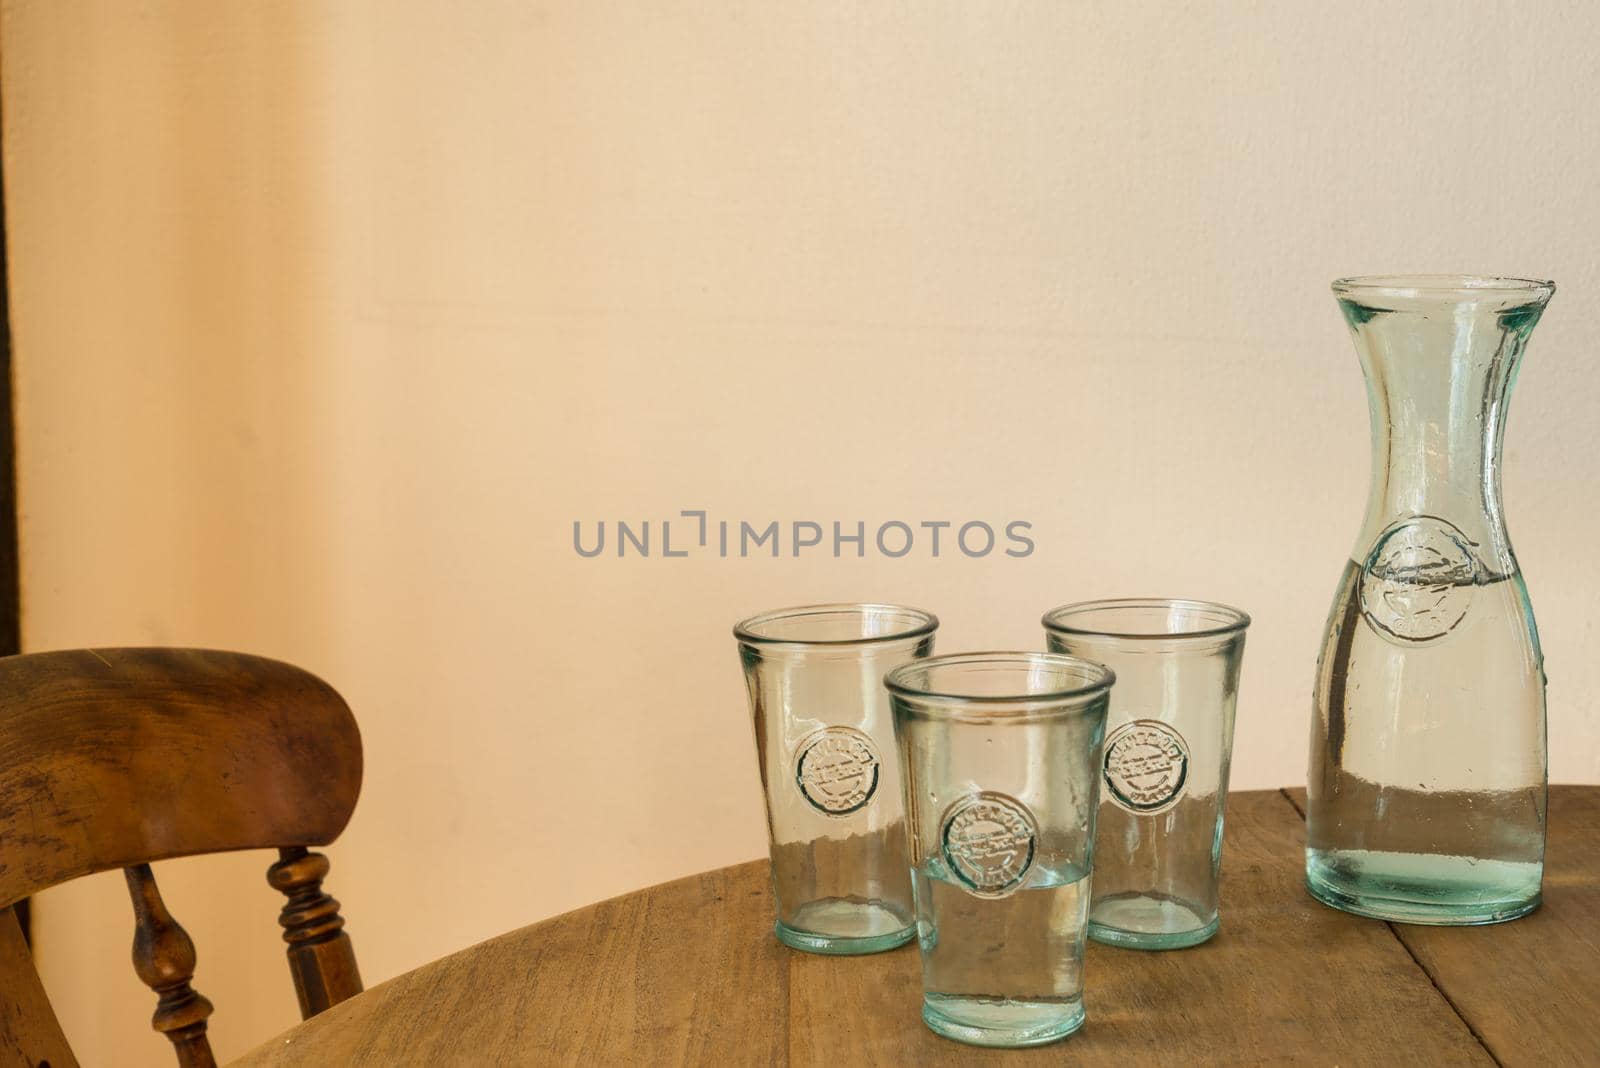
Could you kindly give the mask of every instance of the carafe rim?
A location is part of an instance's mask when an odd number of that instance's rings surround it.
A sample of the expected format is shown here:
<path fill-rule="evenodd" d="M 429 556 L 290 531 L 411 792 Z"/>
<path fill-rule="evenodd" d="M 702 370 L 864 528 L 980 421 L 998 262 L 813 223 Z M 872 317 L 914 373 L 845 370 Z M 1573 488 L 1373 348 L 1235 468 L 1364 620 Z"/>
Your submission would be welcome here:
<path fill-rule="evenodd" d="M 1457 274 L 1393 274 L 1343 277 L 1334 281 L 1331 287 L 1335 295 L 1359 300 L 1363 298 L 1418 299 L 1466 302 L 1480 300 L 1501 300 L 1510 297 L 1526 297 L 1530 300 L 1548 300 L 1556 288 L 1554 281 L 1508 276 Z"/>

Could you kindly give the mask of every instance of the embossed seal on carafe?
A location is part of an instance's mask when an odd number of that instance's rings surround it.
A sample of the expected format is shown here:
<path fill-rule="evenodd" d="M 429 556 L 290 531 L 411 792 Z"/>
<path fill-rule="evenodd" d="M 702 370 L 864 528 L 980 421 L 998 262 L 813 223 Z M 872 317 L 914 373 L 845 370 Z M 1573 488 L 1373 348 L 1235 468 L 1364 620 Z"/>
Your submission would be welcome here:
<path fill-rule="evenodd" d="M 1460 624 L 1470 610 L 1480 570 L 1472 545 L 1464 533 L 1444 519 L 1427 515 L 1408 518 L 1389 526 L 1379 537 L 1363 566 L 1359 592 L 1363 616 L 1384 637 L 1406 643 L 1427 643 L 1443 637 Z"/>

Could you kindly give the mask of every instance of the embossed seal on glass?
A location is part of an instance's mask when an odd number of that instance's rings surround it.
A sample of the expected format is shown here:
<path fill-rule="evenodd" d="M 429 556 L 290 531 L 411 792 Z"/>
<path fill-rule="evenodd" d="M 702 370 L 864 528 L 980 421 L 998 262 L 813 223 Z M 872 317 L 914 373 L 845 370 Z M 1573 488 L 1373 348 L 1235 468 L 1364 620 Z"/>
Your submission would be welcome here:
<path fill-rule="evenodd" d="M 870 802 L 878 787 L 880 764 L 878 753 L 870 737 L 863 732 L 852 727 L 834 726 L 815 731 L 801 743 L 795 765 L 795 779 L 802 794 L 813 807 L 831 816 L 845 816 L 860 810 Z"/>
<path fill-rule="evenodd" d="M 1188 748 L 1181 734 L 1167 723 L 1150 719 L 1136 719 L 1117 728 L 1106 738 L 1104 756 L 1104 779 L 1112 801 L 1125 809 L 1140 814 L 1158 813 L 1174 805 L 1180 798 L 1186 783 L 1189 757 Z"/>
<path fill-rule="evenodd" d="M 1478 561 L 1466 536 L 1451 523 L 1433 516 L 1417 516 L 1388 527 L 1381 535 L 1363 567 L 1358 594 L 1365 619 L 1381 635 L 1407 643 L 1427 642 L 1445 636 L 1461 622 L 1471 605 L 1478 578 Z"/>
<path fill-rule="evenodd" d="M 1005 794 L 984 791 L 960 799 L 951 806 L 942 820 L 941 843 L 946 866 L 970 891 L 981 896 L 1005 896 L 1020 886 L 1034 859 L 1038 832 L 1036 819 L 1023 803 Z"/>

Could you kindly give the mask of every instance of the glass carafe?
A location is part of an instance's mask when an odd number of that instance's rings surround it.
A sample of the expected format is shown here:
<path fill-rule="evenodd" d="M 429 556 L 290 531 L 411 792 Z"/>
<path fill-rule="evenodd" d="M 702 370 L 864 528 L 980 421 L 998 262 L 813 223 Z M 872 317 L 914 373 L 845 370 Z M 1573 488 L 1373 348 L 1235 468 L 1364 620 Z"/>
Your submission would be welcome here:
<path fill-rule="evenodd" d="M 1372 450 L 1371 484 L 1364 524 L 1333 601 L 1318 667 L 1308 777 L 1307 885 L 1314 897 L 1337 908 L 1390 921 L 1433 924 L 1481 924 L 1513 919 L 1538 907 L 1542 879 L 1546 804 L 1545 677 L 1533 615 L 1502 515 L 1499 465 L 1508 402 L 1525 345 L 1555 287 L 1551 283 L 1507 278 L 1422 276 L 1343 279 L 1333 287 L 1360 356 L 1369 398 Z"/>

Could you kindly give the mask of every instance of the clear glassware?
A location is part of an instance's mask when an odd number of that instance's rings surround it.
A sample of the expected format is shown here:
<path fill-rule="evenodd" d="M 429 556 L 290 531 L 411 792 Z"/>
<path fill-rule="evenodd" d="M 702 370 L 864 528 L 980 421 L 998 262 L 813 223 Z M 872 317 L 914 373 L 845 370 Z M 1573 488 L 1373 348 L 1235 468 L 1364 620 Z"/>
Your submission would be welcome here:
<path fill-rule="evenodd" d="M 1545 678 L 1535 622 L 1501 511 L 1500 462 L 1508 401 L 1526 343 L 1554 289 L 1553 283 L 1509 278 L 1422 276 L 1343 279 L 1332 286 L 1360 356 L 1368 392 L 1372 440 L 1371 484 L 1365 519 L 1336 591 L 1318 667 L 1309 759 L 1307 885 L 1314 897 L 1339 909 L 1392 921 L 1431 924 L 1481 924 L 1513 919 L 1538 907 L 1542 879 L 1546 804 Z"/>
<path fill-rule="evenodd" d="M 1083 963 L 1098 792 L 1098 773 L 1108 697 L 1115 676 L 1101 664 L 1045 653 L 976 653 L 914 661 L 891 671 L 884 682 L 891 694 L 903 776 L 923 973 L 925 1023 L 938 1034 L 977 1045 L 1010 1047 L 1039 1045 L 1068 1036 L 1083 1023 Z"/>
<path fill-rule="evenodd" d="M 878 604 L 832 604 L 784 609 L 749 618 L 735 626 L 747 686 L 768 813 L 777 938 L 793 948 L 828 954 L 868 954 L 906 944 L 915 934 L 915 911 L 906 862 L 903 808 L 889 702 L 880 680 L 890 668 L 931 653 L 938 620 L 915 608 Z"/>
<path fill-rule="evenodd" d="M 1049 649 L 1106 664 L 1117 676 L 1107 722 L 1089 935 L 1099 943 L 1155 951 L 1193 946 L 1212 938 L 1219 926 L 1218 880 L 1238 688 L 1249 616 L 1225 605 L 1189 600 L 1129 599 L 1086 602 L 1053 609 L 1043 617 Z"/>

